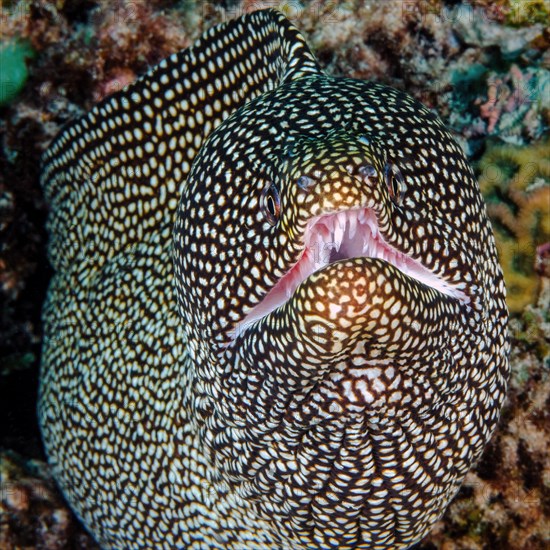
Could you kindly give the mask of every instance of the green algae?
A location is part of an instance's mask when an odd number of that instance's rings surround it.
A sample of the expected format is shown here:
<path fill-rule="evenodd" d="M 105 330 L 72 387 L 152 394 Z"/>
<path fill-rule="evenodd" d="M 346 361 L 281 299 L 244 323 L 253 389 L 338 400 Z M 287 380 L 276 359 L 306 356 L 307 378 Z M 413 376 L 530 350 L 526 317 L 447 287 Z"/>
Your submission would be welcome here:
<path fill-rule="evenodd" d="M 28 76 L 27 60 L 34 58 L 35 52 L 28 41 L 19 39 L 0 42 L 0 106 L 4 106 L 16 98 L 23 88 L 27 80 Z"/>

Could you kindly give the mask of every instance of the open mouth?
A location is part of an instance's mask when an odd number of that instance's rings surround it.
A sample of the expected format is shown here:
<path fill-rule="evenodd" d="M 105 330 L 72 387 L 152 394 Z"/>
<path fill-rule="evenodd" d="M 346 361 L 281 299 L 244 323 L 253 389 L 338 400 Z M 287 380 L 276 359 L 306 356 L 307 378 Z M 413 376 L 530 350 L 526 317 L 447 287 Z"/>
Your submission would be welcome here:
<path fill-rule="evenodd" d="M 312 274 L 337 261 L 361 257 L 377 258 L 386 261 L 404 273 L 427 286 L 464 303 L 468 303 L 469 299 L 464 293 L 436 275 L 417 261 L 399 251 L 386 242 L 380 233 L 376 216 L 372 209 L 358 208 L 321 216 L 311 219 L 306 228 L 304 242 L 304 251 L 299 259 L 268 293 L 260 303 L 250 310 L 243 322 L 247 326 L 264 317 L 282 305 L 290 299 L 299 285 Z"/>

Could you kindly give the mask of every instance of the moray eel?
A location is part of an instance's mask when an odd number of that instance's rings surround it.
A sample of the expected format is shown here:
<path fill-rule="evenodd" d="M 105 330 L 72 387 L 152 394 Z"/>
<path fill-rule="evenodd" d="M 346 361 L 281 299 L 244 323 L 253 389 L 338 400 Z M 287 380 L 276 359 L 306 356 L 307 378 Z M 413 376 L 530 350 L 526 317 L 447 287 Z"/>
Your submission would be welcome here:
<path fill-rule="evenodd" d="M 45 333 L 38 414 L 50 465 L 70 505 L 103 548 L 340 549 L 405 549 L 420 539 L 443 512 L 493 432 L 505 394 L 508 373 L 505 292 L 492 233 L 475 178 L 459 146 L 435 115 L 404 93 L 379 84 L 324 75 L 298 31 L 277 11 L 255 12 L 208 30 L 191 48 L 171 56 L 127 88 L 109 97 L 63 130 L 45 154 L 42 183 L 49 206 L 49 257 L 55 270 L 44 309 Z"/>

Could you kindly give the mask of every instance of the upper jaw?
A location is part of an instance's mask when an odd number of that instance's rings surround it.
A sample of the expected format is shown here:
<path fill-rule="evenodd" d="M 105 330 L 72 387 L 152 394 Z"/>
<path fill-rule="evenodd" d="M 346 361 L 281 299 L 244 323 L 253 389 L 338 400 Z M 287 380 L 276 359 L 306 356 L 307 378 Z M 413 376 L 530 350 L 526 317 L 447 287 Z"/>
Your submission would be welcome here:
<path fill-rule="evenodd" d="M 245 329 L 270 313 L 285 303 L 291 298 L 298 286 L 312 274 L 340 260 L 365 257 L 384 260 L 408 276 L 450 298 L 467 305 L 470 301 L 466 294 L 425 267 L 420 262 L 401 252 L 385 241 L 379 230 L 376 214 L 370 208 L 352 208 L 312 218 L 307 224 L 304 235 L 304 249 L 297 261 L 258 304 L 251 309 L 239 325 Z"/>

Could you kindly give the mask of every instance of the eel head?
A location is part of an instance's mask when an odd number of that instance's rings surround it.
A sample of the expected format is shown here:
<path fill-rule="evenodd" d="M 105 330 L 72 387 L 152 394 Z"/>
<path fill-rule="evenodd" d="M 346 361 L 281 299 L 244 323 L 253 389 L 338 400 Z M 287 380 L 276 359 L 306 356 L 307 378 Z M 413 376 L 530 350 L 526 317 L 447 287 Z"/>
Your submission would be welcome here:
<path fill-rule="evenodd" d="M 474 458 L 480 454 L 504 394 L 506 361 L 498 352 L 490 360 L 487 351 L 501 349 L 505 322 L 504 291 L 490 230 L 475 179 L 459 147 L 433 114 L 403 93 L 370 83 L 311 75 L 287 83 L 240 108 L 210 135 L 195 161 L 177 213 L 174 236 L 175 274 L 181 314 L 186 322 L 205 403 L 203 415 L 210 432 L 219 434 L 212 442 L 219 470 L 266 517 L 275 518 L 286 539 L 308 532 L 308 541 L 326 545 L 335 516 L 339 526 L 334 540 L 395 545 L 417 540 L 453 495 Z M 473 410 L 471 402 L 486 401 Z"/>

